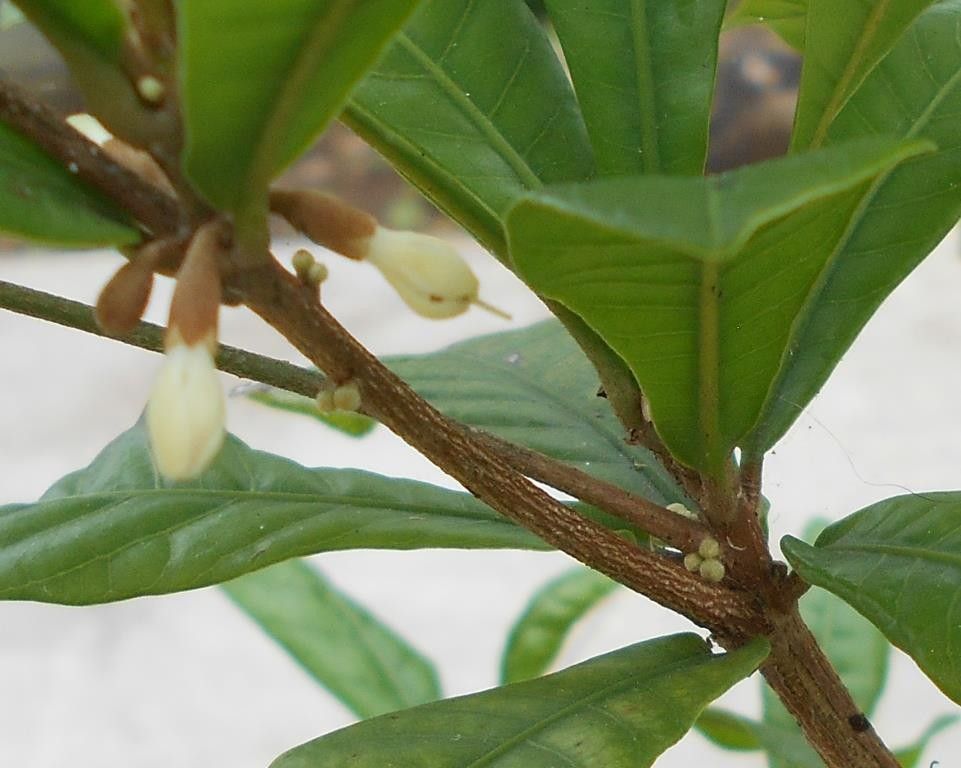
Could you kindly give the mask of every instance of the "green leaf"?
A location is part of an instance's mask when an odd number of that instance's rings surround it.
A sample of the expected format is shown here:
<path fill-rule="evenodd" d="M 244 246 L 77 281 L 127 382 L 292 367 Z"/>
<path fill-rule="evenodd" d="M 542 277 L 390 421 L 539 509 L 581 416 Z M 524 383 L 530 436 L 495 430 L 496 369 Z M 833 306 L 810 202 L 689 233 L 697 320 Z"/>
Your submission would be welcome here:
<path fill-rule="evenodd" d="M 222 585 L 228 595 L 247 613 L 309 673 L 360 718 L 366 718 L 436 700 L 441 696 L 436 672 L 430 662 L 361 606 L 333 586 L 315 569 L 302 560 L 291 560 Z"/>
<path fill-rule="evenodd" d="M 822 145 L 831 123 L 870 72 L 891 48 L 909 25 L 933 0 L 862 0 L 840 4 L 835 0 L 808 0 L 804 58 L 792 143 L 793 149 Z"/>
<path fill-rule="evenodd" d="M 702 175 L 707 153 L 708 130 L 716 69 L 718 37 L 727 0 L 596 0 L 588 4 L 580 0 L 547 0 L 546 4 L 565 55 L 594 148 L 599 175 L 618 176 L 651 173 Z"/>
<path fill-rule="evenodd" d="M 892 643 L 908 653 L 944 693 L 957 702 L 961 702 L 961 602 L 961 528 L 957 525 L 961 511 L 961 492 L 896 497 L 874 504 L 827 528 L 812 546 L 790 536 L 782 540 L 782 551 L 804 579 L 839 596 L 878 627 Z"/>
<path fill-rule="evenodd" d="M 181 86 L 186 133 L 185 170 L 198 189 L 215 205 L 228 211 L 262 203 L 266 187 L 273 176 L 295 159 L 340 111 L 353 87 L 372 65 L 417 4 L 417 0 L 255 0 L 183 0 L 178 5 Z"/>
<path fill-rule="evenodd" d="M 714 657 L 703 640 L 695 635 L 687 634 L 661 638 L 625 648 L 548 676 L 479 693 L 430 704 L 359 723 L 291 750 L 273 763 L 271 768 L 309 768 L 349 764 L 355 768 L 402 765 L 406 768 L 442 768 L 494 764 L 544 768 L 560 765 L 630 766 L 634 768 L 649 767 L 657 756 L 682 736 L 705 705 L 741 679 L 751 674 L 768 653 L 768 644 L 761 638 L 732 653 Z"/>
<path fill-rule="evenodd" d="M 935 719 L 917 740 L 911 746 L 895 750 L 896 757 L 903 768 L 915 768 L 920 760 L 931 739 L 942 731 L 956 724 L 959 719 L 959 715 L 945 715 Z"/>
<path fill-rule="evenodd" d="M 344 114 L 346 123 L 383 154 L 435 204 L 471 232 L 478 241 L 502 259 L 506 257 L 502 221 L 507 209 L 520 195 L 543 184 L 589 177 L 593 170 L 590 145 L 569 81 L 541 26 L 522 0 L 479 2 L 472 0 L 427 0 L 378 64 L 355 91 Z"/>
<path fill-rule="evenodd" d="M 803 51 L 804 47 L 805 31 L 808 0 L 742 0 L 731 14 L 725 19 L 724 28 L 731 29 L 746 25 L 762 23 L 766 25 L 782 38 L 787 44 L 799 51 Z"/>
<path fill-rule="evenodd" d="M 520 273 L 539 293 L 560 302 L 582 317 L 627 363 L 650 402 L 654 423 L 665 444 L 682 462 L 719 476 L 731 451 L 756 423 L 785 352 L 796 318 L 872 179 L 929 147 L 925 144 L 871 140 L 776 160 L 706 178 L 652 176 L 605 180 L 557 187 L 527 198 L 513 209 L 508 220 L 511 255 Z"/>
<path fill-rule="evenodd" d="M 448 416 L 528 448 L 569 463 L 586 472 L 660 504 L 678 501 L 695 508 L 650 451 L 627 444 L 622 429 L 604 399 L 597 396 L 598 376 L 571 338 L 556 321 L 547 321 L 521 330 L 495 334 L 461 343 L 429 355 L 386 358 L 385 362 L 423 397 Z"/>
<path fill-rule="evenodd" d="M 758 737 L 756 728 L 759 724 L 743 716 L 718 708 L 707 708 L 699 717 L 694 726 L 703 736 L 721 748 L 734 751 L 755 751 L 763 749 L 763 745 Z"/>
<path fill-rule="evenodd" d="M 589 568 L 577 567 L 552 580 L 535 594 L 511 630 L 501 661 L 501 683 L 512 683 L 537 677 L 544 674 L 556 657 L 566 637 L 573 626 L 618 586 L 616 582 Z"/>
<path fill-rule="evenodd" d="M 377 423 L 369 417 L 355 412 L 337 411 L 330 413 L 320 413 L 314 399 L 276 388 L 253 391 L 248 396 L 251 400 L 279 410 L 301 414 L 317 420 L 336 430 L 353 437 L 364 437 L 375 429 Z"/>
<path fill-rule="evenodd" d="M 141 595 L 169 593 L 219 583 L 284 560 L 313 553 L 357 548 L 410 549 L 429 547 L 548 549 L 536 537 L 499 516 L 471 496 L 420 483 L 351 470 L 307 469 L 283 458 L 255 451 L 231 436 L 211 469 L 191 484 L 167 485 L 155 473 L 144 429 L 139 425 L 116 439 L 87 467 L 60 480 L 35 504 L 0 507 L 0 598 L 71 604 L 103 603 Z"/>
<path fill-rule="evenodd" d="M 924 13 L 862 85 L 832 125 L 828 139 L 831 144 L 866 136 L 882 135 L 929 140 L 938 145 L 938 151 L 909 161 L 878 181 L 852 219 L 845 237 L 837 243 L 817 286 L 797 320 L 790 347 L 750 447 L 752 453 L 774 445 L 824 383 L 839 360 L 885 297 L 930 253 L 961 216 L 961 154 L 958 148 L 958 115 L 961 111 L 961 1 L 941 2 Z"/>
<path fill-rule="evenodd" d="M 88 188 L 66 169 L 30 141 L 0 122 L 0 232 L 53 244 L 75 247 L 92 247 L 110 245 L 129 245 L 140 241 L 140 235 L 123 212 L 92 189 Z"/>

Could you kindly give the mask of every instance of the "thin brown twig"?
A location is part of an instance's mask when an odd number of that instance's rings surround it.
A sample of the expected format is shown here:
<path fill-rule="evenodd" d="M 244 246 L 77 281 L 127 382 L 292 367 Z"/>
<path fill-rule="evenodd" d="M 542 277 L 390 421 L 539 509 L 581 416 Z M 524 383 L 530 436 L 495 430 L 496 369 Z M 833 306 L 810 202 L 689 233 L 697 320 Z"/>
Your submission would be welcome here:
<path fill-rule="evenodd" d="M 709 532 L 705 527 L 557 460 L 509 442 L 477 428 L 464 428 L 467 433 L 525 475 L 595 506 L 635 526 L 683 551 L 695 551 Z M 102 330 L 96 321 L 94 309 L 86 304 L 0 280 L 0 308 L 73 328 L 162 354 L 165 328 L 142 321 L 129 333 L 114 337 Z M 322 373 L 227 345 L 220 345 L 216 360 L 218 368 L 228 373 L 312 398 L 324 386 L 326 378 Z"/>
<path fill-rule="evenodd" d="M 100 147 L 67 124 L 62 117 L 45 105 L 33 99 L 11 81 L 0 76 L 0 120 L 32 140 L 85 182 L 96 188 L 129 213 L 150 233 L 156 236 L 176 234 L 180 223 L 180 211 L 176 200 L 144 181 L 132 171 L 112 160 Z"/>

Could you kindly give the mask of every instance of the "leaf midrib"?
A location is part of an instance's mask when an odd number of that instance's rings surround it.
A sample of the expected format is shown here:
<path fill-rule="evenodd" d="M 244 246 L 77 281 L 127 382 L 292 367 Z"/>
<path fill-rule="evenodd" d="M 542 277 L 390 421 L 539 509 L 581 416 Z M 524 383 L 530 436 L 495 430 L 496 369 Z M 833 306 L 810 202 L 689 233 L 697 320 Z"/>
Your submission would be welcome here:
<path fill-rule="evenodd" d="M 400 33 L 396 39 L 398 44 L 417 61 L 419 65 L 433 77 L 453 104 L 457 106 L 481 132 L 524 185 L 530 189 L 540 189 L 542 182 L 525 160 L 493 123 L 464 93 L 448 74 L 441 65 L 436 62 L 405 33 Z"/>
<path fill-rule="evenodd" d="M 845 96 L 845 92 L 849 89 L 857 71 L 864 58 L 864 54 L 877 35 L 881 19 L 888 9 L 891 0 L 878 0 L 869 15 L 867 22 L 855 48 L 833 90 L 829 101 L 822 113 L 809 144 L 809 148 L 817 148 L 826 137 L 827 131 L 833 121 L 846 101 L 853 95 L 854 89 Z M 862 76 L 866 78 L 870 69 Z"/>
<path fill-rule="evenodd" d="M 252 196 L 257 199 L 273 174 L 279 152 L 285 147 L 286 141 L 282 141 L 293 122 L 293 117 L 303 105 L 303 94 L 307 82 L 314 73 L 317 62 L 323 60 L 325 53 L 337 39 L 338 33 L 356 0 L 332 0 L 332 5 L 325 9 L 320 7 L 316 10 L 314 19 L 286 74 L 260 131 L 256 151 L 248 168 L 246 189 L 237 208 L 242 209 Z"/>
<path fill-rule="evenodd" d="M 655 674 L 640 680 L 637 673 L 623 677 L 585 697 L 579 697 L 574 701 L 517 733 L 480 757 L 466 764 L 463 768 L 481 768 L 490 765 L 492 761 L 527 740 L 529 736 L 542 731 L 553 723 L 593 704 L 599 699 L 606 698 L 629 689 L 641 683 L 648 687 L 664 678 L 689 665 L 700 666 L 713 657 L 691 654 L 668 665 L 658 667 Z"/>
<path fill-rule="evenodd" d="M 635 72 L 639 112 L 641 122 L 640 135 L 642 155 L 641 161 L 644 172 L 655 173 L 661 170 L 657 117 L 658 113 L 655 84 L 647 18 L 647 0 L 631 0 L 631 31 L 633 41 Z"/>

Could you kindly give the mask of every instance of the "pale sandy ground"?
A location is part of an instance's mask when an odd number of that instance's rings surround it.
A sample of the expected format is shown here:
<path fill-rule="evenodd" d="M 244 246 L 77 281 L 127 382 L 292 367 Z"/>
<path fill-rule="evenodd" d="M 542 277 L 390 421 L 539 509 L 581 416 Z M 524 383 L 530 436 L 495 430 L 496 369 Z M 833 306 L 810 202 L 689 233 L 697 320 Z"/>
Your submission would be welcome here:
<path fill-rule="evenodd" d="M 350 722 L 344 709 L 314 684 L 218 592 L 212 589 L 81 610 L 36 604 L 0 604 L 0 768 L 262 768 L 283 749 Z M 769 459 L 766 492 L 773 502 L 773 533 L 796 532 L 813 515 L 837 517 L 877 499 L 911 490 L 961 487 L 960 315 L 961 259 L 950 242 L 896 292 L 842 364 L 831 383 Z M 0 503 L 32 500 L 60 475 L 86 464 L 109 439 L 136 421 L 159 360 L 153 355 L 0 311 L 0 346 L 3 356 L 0 408 Z M 405 553 L 361 552 L 321 556 L 316 562 L 340 585 L 365 602 L 438 663 L 449 695 L 492 686 L 504 633 L 532 590 L 570 563 L 563 555 L 441 552 Z M 341 437 L 307 420 L 235 399 L 230 404 L 230 429 L 258 448 L 283 453 L 309 465 L 361 466 L 441 482 L 438 472 L 383 430 L 361 443 Z M 425 351 L 456 339 L 500 329 L 504 323 L 477 312 L 444 324 L 424 322 L 404 310 L 376 274 L 362 265 L 335 263 L 327 302 L 377 353 Z M 691 627 L 648 602 L 624 592 L 586 621 L 564 651 L 562 666 L 650 636 Z M 0 257 L 0 277 L 90 301 L 120 259 L 103 253 L 29 253 Z M 912 740 L 933 715 L 955 710 L 900 654 L 876 723 L 893 744 Z M 545 311 L 489 259 L 475 255 L 487 298 L 513 311 L 516 326 L 541 318 Z M 761 759 L 727 756 L 692 734 L 660 759 L 662 768 L 761 766 Z M 224 318 L 223 340 L 279 356 L 289 356 L 285 342 L 244 311 L 232 310 Z M 924 761 L 940 760 L 943 768 L 961 764 L 961 726 L 935 742 Z M 742 683 L 724 702 L 748 714 L 758 708 L 757 682 Z M 163 290 L 153 305 L 152 318 L 162 320 Z"/>

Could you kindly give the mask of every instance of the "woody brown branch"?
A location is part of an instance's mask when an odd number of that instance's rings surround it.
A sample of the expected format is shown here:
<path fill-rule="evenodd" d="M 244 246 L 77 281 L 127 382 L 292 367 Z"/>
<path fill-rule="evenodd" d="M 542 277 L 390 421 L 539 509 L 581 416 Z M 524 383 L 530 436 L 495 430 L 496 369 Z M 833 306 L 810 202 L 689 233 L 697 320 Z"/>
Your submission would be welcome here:
<path fill-rule="evenodd" d="M 893 768 L 898 764 L 872 729 L 856 730 L 851 725 L 850 696 L 793 606 L 788 613 L 766 602 L 765 597 L 702 582 L 673 561 L 632 545 L 609 530 L 582 517 L 537 488 L 517 470 L 426 403 L 352 338 L 299 282 L 272 261 L 262 262 L 258 267 L 228 275 L 227 291 L 243 300 L 336 381 L 352 379 L 360 385 L 367 410 L 493 508 L 544 538 L 547 542 L 652 599 L 710 629 L 726 647 L 736 647 L 755 635 L 768 635 L 773 647 L 763 672 L 830 768 Z M 0 118 L 35 140 L 66 165 L 75 162 L 79 175 L 134 215 L 146 231 L 156 235 L 176 233 L 179 222 L 185 220 L 174 201 L 93 149 L 79 134 L 64 133 L 56 118 L 0 79 Z"/>

